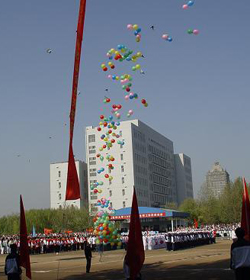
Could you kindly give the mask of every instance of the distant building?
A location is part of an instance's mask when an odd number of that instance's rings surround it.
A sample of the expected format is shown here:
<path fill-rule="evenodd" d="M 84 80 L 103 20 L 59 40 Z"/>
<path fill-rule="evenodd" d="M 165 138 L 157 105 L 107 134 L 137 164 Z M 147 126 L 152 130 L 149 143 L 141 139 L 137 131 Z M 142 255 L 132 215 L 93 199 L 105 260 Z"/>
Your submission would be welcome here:
<path fill-rule="evenodd" d="M 88 197 L 87 174 L 87 163 L 77 160 L 75 162 L 79 180 L 80 188 L 80 192 L 82 197 L 81 199 L 65 201 L 66 189 L 67 178 L 68 166 L 68 162 L 54 163 L 50 164 L 50 207 L 55 209 L 73 205 L 80 209 L 88 204 Z"/>
<path fill-rule="evenodd" d="M 211 170 L 207 172 L 206 179 L 206 185 L 207 189 L 211 191 L 216 197 L 219 197 L 223 191 L 225 187 L 229 182 L 230 181 L 228 172 L 222 168 L 218 161 L 213 164 L 213 165 Z"/>
<path fill-rule="evenodd" d="M 182 153 L 174 155 L 175 161 L 176 183 L 177 189 L 178 204 L 180 205 L 185 199 L 189 198 L 193 198 L 193 186 L 192 177 L 191 162 L 191 158 L 186 155 Z"/>

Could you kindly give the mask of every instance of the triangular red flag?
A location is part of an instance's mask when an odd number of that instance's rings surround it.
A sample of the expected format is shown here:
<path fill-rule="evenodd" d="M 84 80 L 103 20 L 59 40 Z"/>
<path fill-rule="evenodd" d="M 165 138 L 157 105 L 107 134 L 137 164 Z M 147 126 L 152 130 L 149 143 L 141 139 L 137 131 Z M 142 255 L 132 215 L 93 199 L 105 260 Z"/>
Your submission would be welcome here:
<path fill-rule="evenodd" d="M 67 181 L 66 196 L 65 200 L 75 200 L 80 198 L 80 187 L 77 173 L 74 156 L 73 153 L 72 145 L 70 143 L 69 152 L 68 171 Z"/>
<path fill-rule="evenodd" d="M 69 147 L 68 168 L 66 192 L 66 200 L 75 200 L 80 198 L 80 187 L 74 158 L 73 149 L 73 138 L 75 118 L 76 107 L 77 97 L 77 92 L 79 75 L 80 63 L 82 43 L 84 24 L 85 18 L 86 4 L 86 0 L 80 0 L 80 4 L 78 20 L 77 31 L 76 45 L 75 52 L 74 71 L 73 76 L 72 95 L 71 99 L 70 122 L 70 140 Z"/>
<path fill-rule="evenodd" d="M 145 255 L 142 237 L 141 226 L 139 214 L 139 212 L 136 194 L 135 188 L 134 190 L 133 199 L 132 204 L 130 220 L 129 234 L 127 248 L 126 260 L 130 270 L 130 276 L 131 280 L 137 279 L 136 278 L 141 269 L 145 259 Z"/>
<path fill-rule="evenodd" d="M 243 178 L 243 185 L 244 189 L 243 193 L 242 210 L 241 223 L 241 227 L 244 229 L 245 233 L 245 238 L 249 240 L 250 240 L 250 207 L 248 191 L 246 183 L 245 178 Z"/>
<path fill-rule="evenodd" d="M 25 212 L 22 199 L 22 197 L 20 194 L 20 265 L 26 269 L 26 275 L 30 280 L 31 278 L 31 271 L 30 260 L 28 243 L 27 236 L 27 229 L 25 216 Z"/>

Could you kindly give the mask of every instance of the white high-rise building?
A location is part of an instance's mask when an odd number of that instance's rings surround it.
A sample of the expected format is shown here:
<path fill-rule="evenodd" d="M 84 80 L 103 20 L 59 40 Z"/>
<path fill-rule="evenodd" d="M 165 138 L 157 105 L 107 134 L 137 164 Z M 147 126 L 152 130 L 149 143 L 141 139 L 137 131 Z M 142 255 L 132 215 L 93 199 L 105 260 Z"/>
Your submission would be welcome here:
<path fill-rule="evenodd" d="M 139 206 L 162 207 L 169 203 L 178 203 L 175 176 L 173 142 L 145 124 L 138 120 L 122 121 L 115 132 L 120 135 L 125 144 L 123 145 L 114 144 L 110 150 L 104 149 L 101 153 L 98 149 L 106 143 L 101 139 L 102 131 L 98 132 L 96 127 L 86 127 L 86 160 L 88 167 L 88 178 L 89 186 L 93 183 L 102 181 L 104 183 L 101 187 L 103 193 L 97 194 L 90 190 L 89 193 L 89 204 L 91 212 L 97 211 L 96 204 L 97 200 L 103 197 L 111 200 L 113 209 L 118 209 L 131 206 L 133 190 L 134 185 L 136 189 L 138 202 Z M 110 182 L 104 176 L 107 172 L 107 166 L 108 162 L 105 159 L 102 163 L 96 156 L 99 152 L 104 158 L 108 155 L 112 155 L 116 160 L 113 162 L 114 168 L 109 175 L 112 175 L 114 179 Z M 102 166 L 106 171 L 99 174 L 97 172 Z"/>
<path fill-rule="evenodd" d="M 77 160 L 75 162 L 79 180 L 80 188 L 81 199 L 65 201 L 66 189 L 67 178 L 68 166 L 68 162 L 64 162 L 54 163 L 50 164 L 50 207 L 55 209 L 62 208 L 73 205 L 80 209 L 88 204 L 88 196 L 87 173 L 87 163 Z"/>
<path fill-rule="evenodd" d="M 193 187 L 192 178 L 191 161 L 190 157 L 182 153 L 178 154 L 174 154 L 175 160 L 176 182 L 177 190 L 178 203 L 179 205 L 187 198 L 193 198 Z"/>

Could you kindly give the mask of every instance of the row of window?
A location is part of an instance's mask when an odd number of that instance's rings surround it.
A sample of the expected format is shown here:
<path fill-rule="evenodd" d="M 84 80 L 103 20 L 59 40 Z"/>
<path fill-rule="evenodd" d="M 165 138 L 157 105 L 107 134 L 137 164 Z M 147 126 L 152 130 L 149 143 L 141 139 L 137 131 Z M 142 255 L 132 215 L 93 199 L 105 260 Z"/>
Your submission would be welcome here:
<path fill-rule="evenodd" d="M 150 187 L 150 188 L 152 191 L 160 194 L 169 195 L 171 191 L 170 188 L 163 186 L 155 184 L 151 184 Z"/>
<path fill-rule="evenodd" d="M 166 204 L 166 196 L 161 195 L 157 194 L 152 194 L 150 195 L 151 201 L 162 204 Z"/>
<path fill-rule="evenodd" d="M 140 165 L 135 164 L 134 167 L 136 172 L 140 173 L 144 175 L 147 175 L 147 169 L 144 167 L 138 166 Z"/>
<path fill-rule="evenodd" d="M 95 134 L 91 134 L 93 135 L 88 135 L 88 142 L 90 143 L 95 142 Z"/>
<path fill-rule="evenodd" d="M 154 174 L 150 174 L 150 180 L 154 182 L 155 183 L 167 186 L 170 186 L 171 185 L 171 181 L 168 179 L 164 177 L 162 177 L 158 175 Z"/>
<path fill-rule="evenodd" d="M 164 152 L 161 150 L 151 145 L 148 145 L 148 148 L 150 152 L 162 158 L 167 159 L 169 160 L 170 158 L 169 154 L 168 154 L 165 152 Z"/>
<path fill-rule="evenodd" d="M 138 200 L 138 205 L 142 207 L 144 207 L 149 206 L 147 201 L 142 201 Z"/>
<path fill-rule="evenodd" d="M 165 168 L 163 168 L 157 165 L 151 163 L 150 165 L 149 163 L 149 170 L 154 173 L 158 174 L 162 176 L 169 177 L 171 176 L 171 172 L 169 171 Z"/>
<path fill-rule="evenodd" d="M 161 158 L 159 158 L 159 157 L 155 155 L 149 154 L 149 156 L 148 156 L 150 161 L 165 168 L 170 168 L 170 164 L 165 160 Z"/>
<path fill-rule="evenodd" d="M 122 196 L 125 196 L 125 189 L 122 189 Z M 111 198 L 112 194 L 112 190 L 109 190 L 109 195 Z"/>
<path fill-rule="evenodd" d="M 141 153 L 146 153 L 146 149 L 145 145 L 142 144 L 135 141 L 134 142 L 134 148 L 138 151 L 143 152 Z"/>
<path fill-rule="evenodd" d="M 148 190 L 140 189 L 142 188 L 137 188 L 136 190 L 138 197 L 148 197 Z"/>
<path fill-rule="evenodd" d="M 134 157 L 135 161 L 137 161 L 139 163 L 143 164 L 147 164 L 147 158 L 136 153 L 134 153 Z"/>

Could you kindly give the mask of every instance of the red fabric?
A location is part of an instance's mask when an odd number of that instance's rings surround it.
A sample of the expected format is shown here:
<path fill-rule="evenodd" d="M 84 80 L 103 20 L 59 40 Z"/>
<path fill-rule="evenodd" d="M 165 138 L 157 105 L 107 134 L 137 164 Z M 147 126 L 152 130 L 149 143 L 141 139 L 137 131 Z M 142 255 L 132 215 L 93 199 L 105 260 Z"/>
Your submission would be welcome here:
<path fill-rule="evenodd" d="M 243 178 L 243 185 L 244 189 L 243 194 L 242 213 L 241 220 L 241 226 L 245 231 L 245 238 L 249 240 L 250 240 L 250 207 L 248 191 L 246 183 L 245 178 Z"/>
<path fill-rule="evenodd" d="M 22 196 L 20 196 L 20 265 L 26 269 L 26 275 L 30 280 L 31 278 L 31 273 L 30 260 L 28 243 L 27 236 L 27 229 L 26 225 L 25 212 L 22 199 Z"/>
<path fill-rule="evenodd" d="M 144 262 L 145 258 L 144 248 L 143 244 L 140 219 L 136 194 L 135 188 L 134 190 L 133 199 L 131 212 L 128 242 L 127 246 L 127 250 L 126 261 L 130 269 L 130 276 L 131 280 L 134 280 L 140 271 Z"/>
<path fill-rule="evenodd" d="M 198 228 L 198 222 L 195 218 L 194 220 L 194 227 L 197 228 Z"/>
<path fill-rule="evenodd" d="M 81 53 L 82 41 L 85 16 L 86 4 L 86 0 L 81 0 L 80 5 L 77 30 L 76 47 L 75 52 L 74 71 L 73 75 L 72 96 L 71 102 L 70 121 L 70 141 L 69 145 L 68 166 L 68 172 L 66 192 L 66 200 L 74 200 L 80 198 L 80 187 L 74 158 L 73 147 L 73 134 L 74 130 L 75 116 L 77 96 L 78 81 L 79 77 L 79 72 Z"/>

